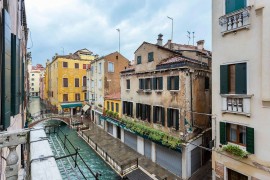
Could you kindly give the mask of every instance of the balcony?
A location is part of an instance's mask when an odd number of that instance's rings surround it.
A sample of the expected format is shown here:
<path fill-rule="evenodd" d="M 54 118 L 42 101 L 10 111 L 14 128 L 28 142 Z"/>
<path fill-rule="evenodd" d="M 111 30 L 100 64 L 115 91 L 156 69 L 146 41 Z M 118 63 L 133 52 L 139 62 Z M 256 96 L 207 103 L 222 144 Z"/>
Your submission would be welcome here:
<path fill-rule="evenodd" d="M 221 33 L 224 35 L 228 33 L 237 31 L 241 29 L 248 29 L 250 26 L 250 12 L 251 6 L 244 8 L 231 13 L 225 15 L 219 18 L 219 23 L 221 26 Z"/>
<path fill-rule="evenodd" d="M 222 99 L 222 112 L 224 113 L 228 113 L 244 115 L 250 117 L 251 113 L 250 106 L 251 108 L 251 99 L 252 95 L 221 95 Z"/>
<path fill-rule="evenodd" d="M 87 86 L 82 86 L 82 91 L 87 91 Z"/>

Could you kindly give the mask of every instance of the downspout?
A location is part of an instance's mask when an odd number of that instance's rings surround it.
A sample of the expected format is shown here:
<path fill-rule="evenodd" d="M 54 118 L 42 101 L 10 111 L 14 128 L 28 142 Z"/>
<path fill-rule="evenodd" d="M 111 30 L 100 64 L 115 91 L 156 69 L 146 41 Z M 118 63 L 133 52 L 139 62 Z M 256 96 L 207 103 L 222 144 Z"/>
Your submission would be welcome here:
<path fill-rule="evenodd" d="M 193 119 L 193 89 L 192 85 L 193 87 L 192 78 L 192 71 L 194 70 L 190 70 L 190 95 L 191 99 L 190 103 L 191 117 L 191 122 L 192 128 L 194 126 Z"/>

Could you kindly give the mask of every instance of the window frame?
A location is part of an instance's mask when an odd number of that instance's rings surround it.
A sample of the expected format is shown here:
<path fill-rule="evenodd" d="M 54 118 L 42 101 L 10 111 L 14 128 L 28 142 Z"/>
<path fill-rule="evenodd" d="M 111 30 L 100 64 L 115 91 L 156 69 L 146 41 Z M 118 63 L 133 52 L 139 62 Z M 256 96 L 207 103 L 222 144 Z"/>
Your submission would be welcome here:
<path fill-rule="evenodd" d="M 142 64 L 142 58 L 140 54 L 138 57 L 137 55 L 137 64 Z"/>
<path fill-rule="evenodd" d="M 75 93 L 75 101 L 81 101 L 80 94 L 81 93 Z M 79 98 L 78 99 L 78 97 L 79 97 Z"/>
<path fill-rule="evenodd" d="M 226 138 L 227 142 L 228 142 L 242 146 L 247 147 L 247 128 L 248 127 L 237 124 L 229 123 L 225 123 L 227 124 L 226 127 Z M 236 127 L 236 141 L 231 140 L 231 125 L 237 126 Z M 246 143 L 241 143 L 240 140 L 240 135 L 241 131 L 240 128 L 244 128 L 245 132 L 244 131 L 245 138 L 244 136 L 245 142 Z"/>
<path fill-rule="evenodd" d="M 74 78 L 74 87 L 80 87 L 80 79 L 78 78 Z"/>
<path fill-rule="evenodd" d="M 153 62 L 154 60 L 154 52 L 148 52 L 148 62 Z"/>
<path fill-rule="evenodd" d="M 114 73 L 115 72 L 114 69 L 114 63 L 112 62 L 108 62 L 108 72 L 110 73 Z M 110 65 L 112 65 L 111 67 L 110 69 Z"/>
<path fill-rule="evenodd" d="M 126 90 L 130 90 L 130 79 L 127 79 L 126 82 Z"/>
<path fill-rule="evenodd" d="M 75 63 L 74 66 L 75 69 L 79 69 L 79 63 Z"/>
<path fill-rule="evenodd" d="M 69 87 L 68 84 L 68 78 L 67 78 L 63 78 L 63 85 L 62 83 L 63 87 Z M 64 80 L 66 79 L 67 81 L 67 86 L 65 86 L 65 81 Z"/>
<path fill-rule="evenodd" d="M 62 64 L 63 69 L 64 68 L 68 68 L 68 62 L 63 61 Z M 66 66 L 64 65 L 66 62 Z"/>
<path fill-rule="evenodd" d="M 63 94 L 63 102 L 68 102 L 68 96 L 68 94 Z M 66 96 L 66 98 L 64 97 Z M 65 99 L 66 99 L 67 99 L 66 101 Z"/>

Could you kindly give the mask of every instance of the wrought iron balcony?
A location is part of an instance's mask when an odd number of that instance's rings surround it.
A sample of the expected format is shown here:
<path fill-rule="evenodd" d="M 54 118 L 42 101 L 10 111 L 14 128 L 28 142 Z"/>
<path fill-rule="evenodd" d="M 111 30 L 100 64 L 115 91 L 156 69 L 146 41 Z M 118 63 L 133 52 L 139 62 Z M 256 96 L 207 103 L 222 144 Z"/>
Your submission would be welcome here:
<path fill-rule="evenodd" d="M 222 97 L 222 112 L 225 113 L 241 114 L 243 115 L 250 116 L 251 114 L 251 109 L 250 111 L 251 103 L 251 99 L 252 95 L 221 95 Z"/>
<path fill-rule="evenodd" d="M 234 32 L 241 29 L 248 28 L 249 28 L 250 24 L 250 11 L 251 7 L 249 5 L 248 7 L 241 9 L 231 13 L 225 15 L 219 18 L 219 24 L 222 26 L 221 31 L 223 35 L 227 33 Z"/>

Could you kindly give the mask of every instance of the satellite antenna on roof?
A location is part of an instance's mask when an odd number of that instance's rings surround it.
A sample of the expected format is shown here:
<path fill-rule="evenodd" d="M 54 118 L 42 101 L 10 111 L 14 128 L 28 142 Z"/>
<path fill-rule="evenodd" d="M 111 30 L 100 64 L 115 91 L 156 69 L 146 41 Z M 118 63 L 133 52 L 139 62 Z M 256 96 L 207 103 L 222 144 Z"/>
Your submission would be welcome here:
<path fill-rule="evenodd" d="M 190 33 L 191 32 L 187 31 L 188 35 L 187 34 L 188 40 L 188 44 L 189 46 L 190 38 Z"/>

